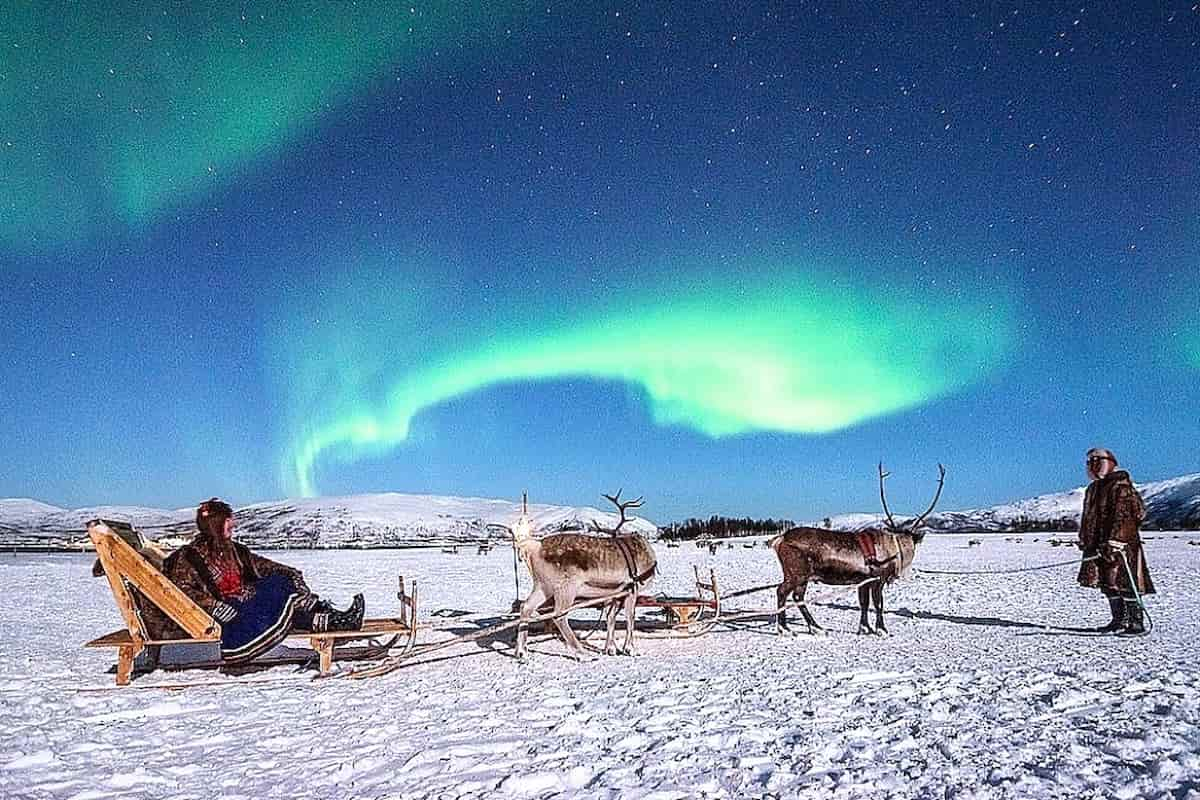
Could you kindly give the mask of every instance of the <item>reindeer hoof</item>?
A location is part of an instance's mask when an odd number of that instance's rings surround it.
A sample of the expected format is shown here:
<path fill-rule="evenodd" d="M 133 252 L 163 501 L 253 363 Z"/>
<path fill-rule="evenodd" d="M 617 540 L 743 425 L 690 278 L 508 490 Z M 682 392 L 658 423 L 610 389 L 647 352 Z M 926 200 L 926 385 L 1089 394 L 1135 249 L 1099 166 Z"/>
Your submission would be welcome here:
<path fill-rule="evenodd" d="M 876 632 L 868 626 L 860 626 L 857 632 L 859 636 L 860 635 L 872 635 Z"/>
<path fill-rule="evenodd" d="M 890 632 L 886 628 L 882 627 L 877 627 L 874 632 L 875 635 L 881 637 L 886 638 L 891 636 Z"/>

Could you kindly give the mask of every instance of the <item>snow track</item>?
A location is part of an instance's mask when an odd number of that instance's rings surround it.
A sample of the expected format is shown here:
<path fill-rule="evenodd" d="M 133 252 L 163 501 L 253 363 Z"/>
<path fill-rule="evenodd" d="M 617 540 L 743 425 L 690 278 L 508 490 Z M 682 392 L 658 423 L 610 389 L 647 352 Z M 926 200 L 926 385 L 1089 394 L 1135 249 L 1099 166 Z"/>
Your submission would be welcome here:
<path fill-rule="evenodd" d="M 885 592 L 891 638 L 858 637 L 854 592 L 814 585 L 809 600 L 829 636 L 777 638 L 757 622 L 694 639 L 642 642 L 643 656 L 575 663 L 556 640 L 535 642 L 525 666 L 510 658 L 508 640 L 475 642 L 439 654 L 431 663 L 374 680 L 310 682 L 287 667 L 237 680 L 203 672 L 157 673 L 131 685 L 201 683 L 182 691 L 74 691 L 111 686 L 111 653 L 79 648 L 81 643 L 118 625 L 108 588 L 89 576 L 90 559 L 74 555 L 0 556 L 0 579 L 18 601 L 0 607 L 0 795 L 15 798 L 203 797 L 518 797 L 651 798 L 720 797 L 1200 797 L 1200 672 L 1195 581 L 1200 553 L 1184 536 L 1151 539 L 1146 551 L 1160 594 L 1149 600 L 1157 630 L 1143 640 L 1096 636 L 1069 630 L 1106 622 L 1106 603 L 1073 584 L 1073 569 L 979 577 L 915 575 Z M 392 609 L 396 573 L 419 580 L 423 609 L 506 610 L 512 598 L 511 553 L 501 548 L 488 555 L 403 551 L 286 553 L 281 559 L 302 568 L 315 588 L 340 602 L 362 586 L 371 612 Z M 1028 534 L 1022 544 L 997 536 L 929 537 L 914 562 L 930 569 L 1003 568 L 1062 561 L 1071 551 L 1049 545 L 1047 535 Z M 685 593 L 692 564 L 712 565 L 728 590 L 778 579 L 773 553 L 762 547 L 707 551 L 658 547 L 663 573 L 654 590 Z M 766 606 L 769 593 L 737 600 L 746 607 Z"/>

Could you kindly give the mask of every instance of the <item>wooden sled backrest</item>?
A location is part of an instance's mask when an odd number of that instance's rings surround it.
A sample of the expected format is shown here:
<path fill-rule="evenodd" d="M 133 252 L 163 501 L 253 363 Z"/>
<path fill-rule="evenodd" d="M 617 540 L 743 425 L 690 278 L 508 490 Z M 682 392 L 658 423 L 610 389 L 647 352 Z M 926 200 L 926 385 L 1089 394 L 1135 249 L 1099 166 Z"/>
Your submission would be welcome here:
<path fill-rule="evenodd" d="M 145 599 L 159 608 L 194 639 L 218 640 L 221 632 L 219 624 L 207 613 L 101 520 L 94 520 L 88 524 L 88 534 L 95 548 L 119 609 L 132 637 L 141 641 L 149 639 L 128 586 L 136 588 Z"/>
<path fill-rule="evenodd" d="M 397 599 L 399 600 L 400 620 L 411 629 L 415 631 L 417 627 L 417 581 L 412 581 L 406 589 L 405 577 L 401 574 L 398 578 L 398 586 Z"/>
<path fill-rule="evenodd" d="M 719 617 L 721 598 L 718 584 L 715 574 L 715 570 L 709 569 L 709 582 L 704 582 L 701 577 L 698 566 L 694 566 L 695 581 L 698 597 L 706 599 L 705 596 L 706 592 L 712 595 L 711 604 Z"/>

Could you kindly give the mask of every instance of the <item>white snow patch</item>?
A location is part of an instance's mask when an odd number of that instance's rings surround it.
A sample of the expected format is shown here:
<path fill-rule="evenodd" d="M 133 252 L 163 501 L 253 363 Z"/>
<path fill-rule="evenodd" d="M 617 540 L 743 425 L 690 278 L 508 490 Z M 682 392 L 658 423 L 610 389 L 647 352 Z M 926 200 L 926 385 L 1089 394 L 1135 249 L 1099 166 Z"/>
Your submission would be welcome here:
<path fill-rule="evenodd" d="M 118 690 L 108 672 L 115 654 L 79 645 L 120 625 L 106 582 L 92 578 L 87 554 L 7 555 L 0 559 L 0 581 L 21 603 L 0 604 L 0 796 L 41 798 L 166 797 L 581 797 L 585 798 L 798 797 L 1188 797 L 1200 783 L 1200 594 L 1193 591 L 1200 555 L 1186 535 L 1156 534 L 1145 549 L 1159 592 L 1148 601 L 1156 630 L 1137 640 L 1081 631 L 1107 621 L 1107 605 L 1098 594 L 1075 586 L 1073 568 L 967 577 L 914 574 L 884 592 L 890 638 L 860 637 L 854 590 L 813 585 L 807 602 L 829 636 L 775 638 L 765 618 L 753 619 L 689 640 L 643 640 L 641 658 L 607 657 L 582 665 L 567 658 L 559 640 L 534 635 L 527 664 L 514 662 L 511 637 L 448 648 L 426 662 L 371 681 L 312 681 L 288 667 L 236 679 L 207 671 L 157 672 Z M 278 553 L 274 557 L 303 569 L 312 587 L 339 603 L 362 589 L 374 614 L 393 610 L 397 573 L 419 581 L 424 618 L 436 625 L 421 641 L 438 641 L 502 618 L 513 598 L 511 549 L 482 554 L 403 550 Z M 687 546 L 659 550 L 661 572 L 654 590 L 687 594 L 693 567 L 713 568 L 728 592 L 779 579 L 774 554 L 763 548 L 709 551 Z M 966 536 L 927 537 L 915 565 L 932 569 L 1000 569 L 1062 561 L 1065 554 L 1037 533 L 968 549 Z M 729 611 L 770 606 L 770 592 L 731 601 Z M 479 612 L 473 617 L 432 616 L 438 608 Z M 574 617 L 582 630 L 599 617 L 593 610 Z M 200 684 L 175 692 L 144 687 Z"/>

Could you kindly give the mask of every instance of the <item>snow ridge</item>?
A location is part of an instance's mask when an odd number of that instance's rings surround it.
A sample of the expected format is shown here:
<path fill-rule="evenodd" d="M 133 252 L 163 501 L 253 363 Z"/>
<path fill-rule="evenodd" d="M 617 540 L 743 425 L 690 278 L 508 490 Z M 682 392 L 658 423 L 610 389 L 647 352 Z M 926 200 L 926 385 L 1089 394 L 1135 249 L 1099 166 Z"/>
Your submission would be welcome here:
<path fill-rule="evenodd" d="M 1069 491 L 1047 494 L 980 509 L 936 512 L 927 517 L 926 524 L 936 532 L 952 533 L 985 532 L 1062 531 L 1077 530 L 1086 487 L 1079 487 Z M 1142 528 L 1154 530 L 1187 530 L 1200 529 L 1200 472 L 1160 481 L 1135 484 L 1146 503 L 1147 515 Z M 838 515 L 830 518 L 828 527 L 838 530 L 858 530 L 881 525 L 884 517 L 877 513 L 854 513 Z M 896 520 L 906 519 L 897 515 Z"/>
<path fill-rule="evenodd" d="M 257 548 L 365 548 L 450 545 L 509 540 L 509 530 L 521 513 L 521 504 L 505 500 L 388 493 L 351 496 L 291 499 L 253 504 L 237 509 L 238 540 Z M 68 511 L 34 501 L 0 501 L 0 546 L 79 550 L 86 541 L 86 522 L 98 518 L 129 522 L 151 538 L 179 545 L 195 531 L 193 508 L 170 511 L 132 506 L 98 506 Z M 610 529 L 620 520 L 617 514 L 587 507 L 530 504 L 528 510 L 535 533 L 587 530 L 593 522 Z M 658 530 L 654 523 L 639 517 L 629 518 L 623 530 L 654 536 Z"/>
<path fill-rule="evenodd" d="M 451 545 L 509 540 L 508 530 L 520 515 L 520 504 L 508 500 L 414 494 L 384 493 L 337 497 L 303 498 L 257 503 L 238 509 L 239 539 L 254 548 L 366 548 Z M 163 510 L 136 506 L 98 506 L 69 510 L 30 499 L 0 499 L 0 547 L 18 548 L 79 549 L 86 543 L 85 522 L 98 517 L 128 522 L 155 539 L 167 539 L 168 544 L 183 543 L 194 531 L 194 509 Z M 932 513 L 925 522 L 938 533 L 974 532 L 1068 531 L 1077 529 L 1085 488 L 1079 487 L 1069 491 L 1047 494 L 986 508 Z M 1150 530 L 1200 530 L 1200 473 L 1137 485 L 1148 507 L 1144 528 Z M 618 514 L 589 507 L 534 504 L 528 507 L 533 529 L 540 534 L 587 529 L 595 522 L 609 529 L 617 524 Z M 882 525 L 882 515 L 875 513 L 847 513 L 828 518 L 829 529 L 853 531 Z M 657 525 L 644 518 L 632 517 L 624 529 L 656 537 Z M 823 528 L 827 521 L 809 523 Z"/>

